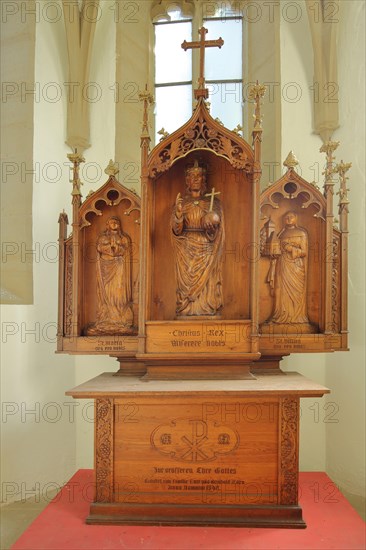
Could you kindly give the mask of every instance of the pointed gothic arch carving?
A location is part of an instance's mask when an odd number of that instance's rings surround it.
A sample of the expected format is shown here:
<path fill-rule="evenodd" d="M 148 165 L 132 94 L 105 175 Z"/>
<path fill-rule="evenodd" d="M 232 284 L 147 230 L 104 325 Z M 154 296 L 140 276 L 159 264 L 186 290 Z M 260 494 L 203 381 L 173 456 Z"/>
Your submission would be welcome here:
<path fill-rule="evenodd" d="M 160 173 L 164 172 L 170 168 L 177 160 L 186 156 L 192 151 L 201 149 L 210 151 L 228 160 L 233 167 L 237 169 L 242 169 L 248 173 L 252 173 L 254 160 L 252 150 L 246 141 L 239 135 L 228 130 L 218 122 L 212 119 L 202 98 L 199 104 L 190 120 L 181 128 L 161 141 L 161 142 L 155 149 L 149 160 L 148 168 L 150 177 L 155 177 Z"/>

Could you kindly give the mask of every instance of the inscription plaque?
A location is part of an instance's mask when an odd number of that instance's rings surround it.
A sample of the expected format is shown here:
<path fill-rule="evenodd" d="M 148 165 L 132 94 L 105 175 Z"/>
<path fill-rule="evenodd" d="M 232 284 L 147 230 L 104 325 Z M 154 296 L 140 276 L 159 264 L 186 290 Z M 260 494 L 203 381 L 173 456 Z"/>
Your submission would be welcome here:
<path fill-rule="evenodd" d="M 164 350 L 164 352 L 177 353 L 216 353 L 220 352 L 227 353 L 242 353 L 249 352 L 251 348 L 252 334 L 252 326 L 250 321 L 226 321 L 218 322 L 206 321 L 182 322 L 170 323 L 150 322 L 146 323 L 147 340 L 146 345 L 147 351 L 152 353 Z"/>

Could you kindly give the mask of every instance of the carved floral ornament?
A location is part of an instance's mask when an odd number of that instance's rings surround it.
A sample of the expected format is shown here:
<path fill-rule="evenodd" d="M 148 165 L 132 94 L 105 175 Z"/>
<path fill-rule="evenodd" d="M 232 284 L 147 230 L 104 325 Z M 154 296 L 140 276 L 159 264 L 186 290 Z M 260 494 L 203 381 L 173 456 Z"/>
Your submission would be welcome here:
<path fill-rule="evenodd" d="M 96 456 L 96 479 L 97 483 L 96 498 L 96 502 L 106 502 L 110 501 L 112 495 L 113 463 L 113 436 L 112 432 L 113 418 L 113 401 L 110 399 L 96 399 L 96 438 L 98 442 Z"/>
<path fill-rule="evenodd" d="M 203 100 L 201 99 L 198 104 L 192 118 L 179 130 L 163 140 L 154 150 L 149 160 L 149 173 L 150 177 L 155 177 L 160 173 L 167 171 L 177 160 L 185 156 L 192 151 L 198 149 L 211 151 L 217 155 L 226 158 L 235 169 L 244 169 L 247 173 L 251 173 L 253 169 L 253 153 L 250 147 L 237 133 L 229 131 L 222 126 L 211 117 Z"/>
<path fill-rule="evenodd" d="M 296 451 L 298 443 L 298 425 L 297 421 L 299 404 L 297 400 L 290 397 L 286 397 L 282 400 L 281 407 L 281 434 L 280 465 L 280 478 L 281 482 L 280 487 L 280 504 L 296 504 L 298 496 L 297 452 Z"/>

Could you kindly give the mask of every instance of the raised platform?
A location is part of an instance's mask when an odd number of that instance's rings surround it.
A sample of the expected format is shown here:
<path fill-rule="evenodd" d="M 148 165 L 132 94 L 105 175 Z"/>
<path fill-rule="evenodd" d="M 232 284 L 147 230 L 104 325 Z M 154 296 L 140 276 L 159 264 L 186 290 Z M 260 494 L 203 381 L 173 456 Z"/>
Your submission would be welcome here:
<path fill-rule="evenodd" d="M 284 550 L 296 550 L 314 548 L 318 550 L 363 550 L 366 546 L 364 522 L 325 473 L 314 472 L 308 473 L 300 473 L 299 484 L 299 498 L 308 527 L 304 530 L 287 529 L 283 530 L 274 529 L 224 528 L 115 526 L 85 525 L 85 519 L 93 499 L 94 475 L 92 470 L 79 470 L 56 497 L 29 527 L 12 547 L 12 550 L 97 550 L 104 548 L 110 550 L 124 549 L 129 550 L 147 549 L 154 550 L 190 550 L 194 549 L 209 550 L 272 550 L 280 548 Z"/>

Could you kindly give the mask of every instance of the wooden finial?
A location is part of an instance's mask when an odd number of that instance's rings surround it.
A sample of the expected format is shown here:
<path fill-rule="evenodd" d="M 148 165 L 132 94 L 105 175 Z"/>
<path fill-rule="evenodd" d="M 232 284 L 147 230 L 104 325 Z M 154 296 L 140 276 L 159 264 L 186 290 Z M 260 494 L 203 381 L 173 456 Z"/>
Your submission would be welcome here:
<path fill-rule="evenodd" d="M 262 130 L 262 118 L 260 108 L 261 104 L 261 100 L 264 96 L 266 91 L 266 87 L 258 82 L 257 80 L 256 84 L 250 88 L 249 93 L 249 98 L 255 102 L 255 112 L 253 116 L 255 120 L 254 125 L 254 130 Z"/>
<path fill-rule="evenodd" d="M 326 153 L 326 167 L 323 173 L 325 176 L 325 189 L 327 192 L 327 186 L 334 186 L 333 176 L 334 170 L 333 163 L 335 158 L 333 155 L 334 151 L 338 148 L 340 142 L 330 141 L 325 142 L 320 149 L 320 152 Z"/>
<path fill-rule="evenodd" d="M 241 135 L 241 134 L 243 131 L 243 126 L 240 124 L 238 124 L 233 130 L 233 132 L 237 134 L 237 135 Z"/>
<path fill-rule="evenodd" d="M 58 223 L 65 223 L 67 226 L 68 222 L 68 218 L 67 214 L 63 208 L 63 210 L 59 216 Z"/>
<path fill-rule="evenodd" d="M 169 136 L 169 132 L 167 132 L 164 128 L 163 126 L 157 133 L 159 135 L 161 135 L 160 141 L 162 141 L 168 137 Z"/>
<path fill-rule="evenodd" d="M 111 159 L 110 159 L 109 163 L 105 170 L 104 171 L 107 175 L 115 177 L 119 172 L 118 164 Z"/>
<path fill-rule="evenodd" d="M 329 140 L 322 145 L 320 149 L 320 152 L 323 152 L 327 154 L 327 156 L 328 156 L 334 152 L 338 147 L 340 143 L 339 141 L 337 142 Z"/>
<path fill-rule="evenodd" d="M 299 162 L 296 157 L 293 151 L 291 150 L 283 163 L 284 166 L 288 168 L 288 170 L 293 170 L 298 164 L 299 166 Z"/>
<path fill-rule="evenodd" d="M 339 203 L 339 207 L 349 204 L 348 195 L 347 181 L 349 178 L 345 175 L 351 167 L 353 163 L 344 163 L 342 159 L 341 162 L 335 167 L 334 172 L 338 173 L 340 178 L 340 188 L 337 193 L 340 198 Z"/>
<path fill-rule="evenodd" d="M 139 93 L 139 100 L 143 102 L 143 107 L 144 111 L 143 112 L 143 120 L 142 133 L 141 137 L 144 138 L 149 138 L 148 123 L 148 112 L 149 106 L 153 104 L 154 103 L 154 99 L 153 95 L 149 92 L 146 84 L 145 89 L 145 90 Z"/>
<path fill-rule="evenodd" d="M 73 179 L 69 181 L 73 184 L 72 195 L 81 197 L 81 191 L 80 186 L 83 184 L 80 179 L 79 174 L 79 168 L 81 163 L 85 162 L 85 158 L 77 152 L 76 148 L 74 152 L 67 155 L 68 159 L 73 163 Z"/>

